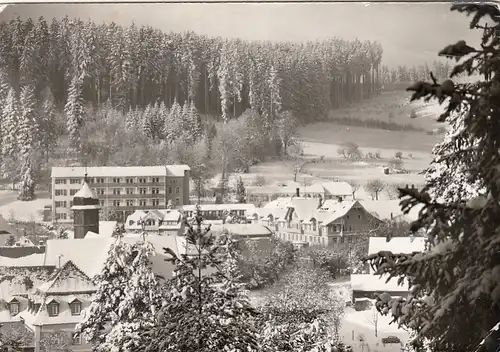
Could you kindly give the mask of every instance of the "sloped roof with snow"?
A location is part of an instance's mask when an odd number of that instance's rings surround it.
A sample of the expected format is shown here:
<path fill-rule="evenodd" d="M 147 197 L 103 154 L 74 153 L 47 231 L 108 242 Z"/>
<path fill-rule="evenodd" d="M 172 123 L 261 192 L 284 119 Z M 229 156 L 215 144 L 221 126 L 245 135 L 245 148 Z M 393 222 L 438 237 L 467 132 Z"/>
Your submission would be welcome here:
<path fill-rule="evenodd" d="M 403 283 L 403 285 L 398 285 L 397 278 L 393 278 L 386 283 L 387 276 L 383 276 L 368 274 L 351 274 L 351 286 L 353 291 L 367 291 L 394 292 L 409 291 L 408 281 L 406 279 Z"/>
<path fill-rule="evenodd" d="M 0 256 L 0 267 L 35 267 L 42 266 L 44 261 L 45 255 L 43 252 L 38 254 L 33 254 L 26 256 L 15 258 L 4 257 Z"/>
<path fill-rule="evenodd" d="M 240 236 L 244 237 L 247 236 L 258 237 L 256 236 L 263 237 L 270 237 L 273 233 L 268 227 L 261 224 L 225 224 L 221 225 L 211 225 L 211 232 L 216 235 L 221 234 L 227 231 L 227 232 L 232 234 L 236 236 Z"/>
<path fill-rule="evenodd" d="M 327 193 L 331 195 L 337 196 L 341 196 L 352 195 L 352 188 L 350 184 L 346 182 L 338 182 L 330 181 L 332 182 L 328 182 L 322 183 L 322 186 L 326 192 Z"/>
<path fill-rule="evenodd" d="M 392 237 L 388 243 L 385 237 L 369 237 L 369 247 L 368 254 L 373 254 L 377 253 L 381 251 L 389 251 L 395 254 L 409 254 L 413 252 L 421 252 L 425 250 L 425 245 L 426 237 L 413 237 L 408 236 L 408 237 Z"/>
<path fill-rule="evenodd" d="M 400 200 L 396 199 L 397 200 L 378 200 L 380 201 L 372 200 L 364 200 L 360 201 L 364 208 L 370 212 L 374 212 L 378 215 L 379 219 L 391 219 L 391 213 L 394 218 L 400 218 L 407 221 L 414 221 L 418 219 L 418 214 L 423 205 L 417 205 L 410 210 L 409 214 L 403 214 L 401 208 L 400 204 Z"/>
<path fill-rule="evenodd" d="M 54 274 L 52 278 L 38 287 L 37 291 L 38 291 L 46 295 L 53 294 L 76 292 L 90 292 L 96 289 L 88 276 L 70 260 L 69 260 Z"/>
<path fill-rule="evenodd" d="M 111 237 L 117 225 L 117 221 L 99 221 L 99 236 L 106 237 Z"/>
<path fill-rule="evenodd" d="M 74 198 L 94 199 L 98 199 L 96 194 L 95 193 L 89 186 L 87 182 L 84 182 L 81 188 L 74 196 Z"/>
<path fill-rule="evenodd" d="M 308 198 L 297 198 L 293 197 L 291 201 L 294 211 L 297 215 L 300 221 L 310 220 L 313 215 L 318 208 L 319 207 L 319 203 L 318 199 Z"/>
<path fill-rule="evenodd" d="M 200 209 L 203 211 L 223 211 L 227 210 L 231 211 L 238 210 L 244 210 L 248 212 L 254 212 L 256 208 L 254 204 L 246 203 L 230 203 L 226 204 L 200 204 Z M 197 206 L 192 204 L 190 205 L 184 205 L 182 208 L 183 211 L 195 211 Z"/>
<path fill-rule="evenodd" d="M 328 212 L 329 216 L 327 218 L 325 215 L 322 225 L 327 225 L 335 221 L 345 215 L 352 209 L 354 205 L 359 204 L 357 201 L 341 201 L 343 202 L 339 202 L 331 204 L 328 208 Z"/>
<path fill-rule="evenodd" d="M 47 265 L 59 266 L 59 255 L 61 266 L 70 260 L 88 276 L 92 278 L 101 271 L 107 258 L 108 253 L 111 246 L 116 240 L 111 237 L 100 237 L 96 238 L 72 239 L 55 239 L 47 241 L 47 245 L 45 261 Z"/>
<path fill-rule="evenodd" d="M 184 176 L 184 172 L 190 170 L 189 165 L 165 165 L 163 166 L 135 166 L 131 167 L 123 166 L 115 166 L 83 167 L 52 167 L 51 173 L 51 177 L 62 178 L 71 178 L 69 177 L 79 178 L 83 177 L 87 172 L 88 177 L 128 177 L 169 176 L 180 177 Z"/>

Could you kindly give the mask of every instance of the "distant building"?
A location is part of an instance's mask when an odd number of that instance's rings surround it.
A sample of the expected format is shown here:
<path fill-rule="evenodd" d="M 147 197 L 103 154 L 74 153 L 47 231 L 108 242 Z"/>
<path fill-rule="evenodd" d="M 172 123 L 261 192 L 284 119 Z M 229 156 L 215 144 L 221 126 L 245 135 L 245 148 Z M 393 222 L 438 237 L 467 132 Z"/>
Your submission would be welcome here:
<path fill-rule="evenodd" d="M 368 212 L 358 201 L 348 200 L 328 200 L 323 202 L 321 198 L 315 199 L 297 197 L 280 198 L 256 210 L 260 221 L 274 230 L 277 236 L 284 240 L 290 241 L 300 247 L 310 245 L 316 245 L 334 247 L 348 247 L 362 234 L 377 226 L 382 222 Z"/>
<path fill-rule="evenodd" d="M 315 183 L 311 185 L 304 185 L 296 182 L 280 183 L 276 183 L 272 185 L 260 186 L 247 186 L 246 189 L 248 202 L 255 203 L 263 202 L 264 203 L 270 202 L 279 198 L 296 196 L 298 191 L 303 198 L 321 198 L 324 200 L 341 198 L 345 200 L 352 199 L 352 187 L 346 182 L 332 182 Z"/>
<path fill-rule="evenodd" d="M 253 219 L 256 214 L 255 210 L 256 208 L 254 204 L 236 203 L 229 203 L 225 204 L 203 204 L 199 205 L 202 217 L 206 221 L 217 220 L 221 220 L 225 213 L 233 214 L 250 219 Z M 183 213 L 188 217 L 192 216 L 196 210 L 196 205 L 186 205 L 182 207 Z"/>
<path fill-rule="evenodd" d="M 0 246 L 4 246 L 8 238 L 12 236 L 17 240 L 19 238 L 19 234 L 17 230 L 12 226 L 0 215 Z"/>
<path fill-rule="evenodd" d="M 356 299 L 365 298 L 374 298 L 374 295 L 386 292 L 392 296 L 407 297 L 410 288 L 406 279 L 400 286 L 397 282 L 398 278 L 393 278 L 388 282 L 386 282 L 388 275 L 375 275 L 375 271 L 370 266 L 369 270 L 369 274 L 351 274 L 351 281 L 353 303 Z M 423 237 L 415 237 L 409 236 L 407 237 L 394 237 L 387 241 L 386 237 L 370 237 L 368 254 L 375 254 L 384 251 L 389 251 L 393 253 L 408 254 L 415 252 L 424 252 L 427 238 Z"/>
<path fill-rule="evenodd" d="M 175 207 L 180 207 L 189 203 L 189 190 L 190 168 L 186 165 L 167 165 L 165 166 L 126 167 L 53 167 L 51 175 L 52 215 L 52 222 L 71 222 L 73 214 L 71 210 L 74 195 L 79 191 L 86 173 L 88 173 L 88 182 L 91 189 L 99 198 L 99 205 L 106 214 L 112 211 L 116 213 L 119 220 L 123 221 L 137 209 L 163 209 L 170 203 Z"/>
<path fill-rule="evenodd" d="M 184 228 L 182 220 L 183 219 L 182 214 L 179 210 L 173 209 L 163 209 L 161 210 L 154 209 L 150 210 L 138 210 L 127 217 L 124 225 L 126 232 L 135 233 L 141 233 L 144 231 L 148 233 L 152 233 L 175 236 L 182 234 Z"/>

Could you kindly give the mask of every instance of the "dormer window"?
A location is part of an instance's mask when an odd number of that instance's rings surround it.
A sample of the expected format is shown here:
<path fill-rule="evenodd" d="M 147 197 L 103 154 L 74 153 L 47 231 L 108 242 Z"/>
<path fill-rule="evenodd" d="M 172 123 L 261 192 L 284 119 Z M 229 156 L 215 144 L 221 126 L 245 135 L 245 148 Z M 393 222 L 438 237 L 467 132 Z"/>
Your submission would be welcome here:
<path fill-rule="evenodd" d="M 82 305 L 80 301 L 75 299 L 75 300 L 70 303 L 71 313 L 72 315 L 76 316 L 81 314 L 82 309 Z"/>
<path fill-rule="evenodd" d="M 49 316 L 53 317 L 58 316 L 59 312 L 59 303 L 53 301 L 47 305 L 47 308 Z"/>
<path fill-rule="evenodd" d="M 14 316 L 18 314 L 20 309 L 20 305 L 18 300 L 17 302 L 17 299 L 13 299 L 9 304 L 9 310 L 11 315 Z"/>

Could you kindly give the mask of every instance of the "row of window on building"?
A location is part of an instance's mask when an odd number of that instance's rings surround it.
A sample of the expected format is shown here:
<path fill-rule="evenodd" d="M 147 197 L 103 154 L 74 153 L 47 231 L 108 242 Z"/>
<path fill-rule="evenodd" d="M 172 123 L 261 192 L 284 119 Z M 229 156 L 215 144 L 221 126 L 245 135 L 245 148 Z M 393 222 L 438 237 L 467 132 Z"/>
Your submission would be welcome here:
<path fill-rule="evenodd" d="M 160 177 L 127 177 L 123 178 L 115 177 L 110 179 L 109 183 L 117 184 L 122 183 L 130 184 L 139 183 L 160 183 Z M 69 180 L 69 184 L 81 184 L 84 179 L 78 178 L 72 178 L 68 179 L 64 178 L 55 178 L 55 184 L 67 184 Z M 88 178 L 88 182 L 91 184 L 102 184 L 106 183 L 105 178 Z M 170 179 L 168 183 L 171 184 L 176 184 L 178 180 L 176 179 Z"/>
<path fill-rule="evenodd" d="M 143 188 L 139 187 L 136 194 L 136 188 L 124 188 L 126 189 L 118 188 L 113 188 L 110 194 L 117 195 L 121 195 L 124 189 L 125 194 L 129 195 L 138 194 L 144 194 L 142 195 L 148 194 L 148 188 Z M 55 196 L 68 196 L 68 190 L 66 189 L 55 189 Z M 105 188 L 95 188 L 94 191 L 98 195 L 105 195 Z M 150 189 L 151 193 L 149 194 L 160 194 L 160 188 L 154 187 Z M 80 189 L 69 189 L 69 195 L 74 196 Z M 173 194 L 173 188 L 168 186 L 168 194 Z M 175 193 L 178 194 L 180 193 L 180 187 L 175 187 Z"/>

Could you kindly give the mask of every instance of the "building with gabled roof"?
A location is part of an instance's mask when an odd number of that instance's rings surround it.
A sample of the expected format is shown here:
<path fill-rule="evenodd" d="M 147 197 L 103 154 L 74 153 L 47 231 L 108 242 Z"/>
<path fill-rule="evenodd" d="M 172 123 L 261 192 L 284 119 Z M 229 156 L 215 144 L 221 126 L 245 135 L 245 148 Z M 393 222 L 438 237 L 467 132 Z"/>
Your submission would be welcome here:
<path fill-rule="evenodd" d="M 292 197 L 288 198 L 279 198 L 257 211 L 261 222 L 271 227 L 276 232 L 277 236 L 285 240 L 291 241 L 301 246 L 306 245 L 317 245 L 337 247 L 348 246 L 357 239 L 357 234 L 365 233 L 379 225 L 381 221 L 368 212 L 358 201 L 337 199 L 324 201 L 320 198 L 315 199 L 299 197 Z"/>
<path fill-rule="evenodd" d="M 360 298 L 373 298 L 375 294 L 386 292 L 393 296 L 406 297 L 410 289 L 409 282 L 405 279 L 400 286 L 397 278 L 392 278 L 387 282 L 388 275 L 376 275 L 374 270 L 370 266 L 368 274 L 355 274 L 351 275 L 351 283 L 353 294 L 353 300 Z M 425 251 L 427 238 L 423 237 L 409 236 L 407 237 L 392 237 L 388 241 L 386 237 L 370 237 L 368 253 L 369 255 L 387 251 L 397 254 L 409 254 L 415 252 L 421 252 Z"/>

